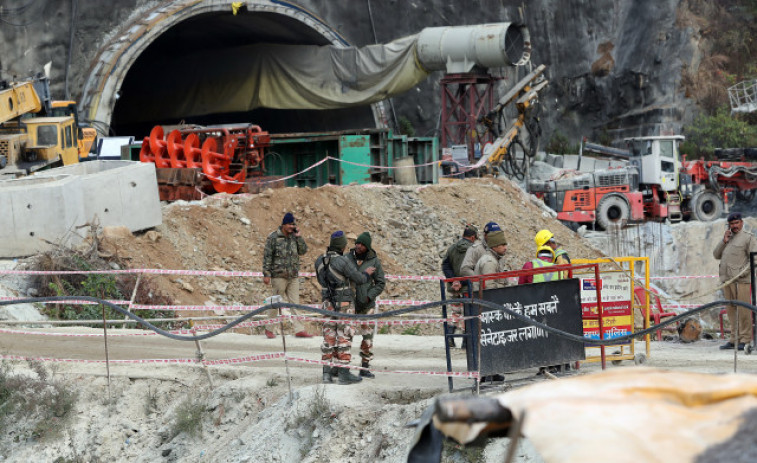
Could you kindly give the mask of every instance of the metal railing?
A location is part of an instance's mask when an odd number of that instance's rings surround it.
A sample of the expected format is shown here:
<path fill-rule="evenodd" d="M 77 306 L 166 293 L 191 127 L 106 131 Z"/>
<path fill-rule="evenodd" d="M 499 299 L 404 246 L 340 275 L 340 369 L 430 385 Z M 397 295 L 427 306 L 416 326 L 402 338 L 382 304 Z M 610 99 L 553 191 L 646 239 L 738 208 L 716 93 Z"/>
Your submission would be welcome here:
<path fill-rule="evenodd" d="M 747 81 L 743 81 L 733 86 L 728 88 L 728 92 L 732 113 L 749 113 L 757 110 L 757 79 Z"/>

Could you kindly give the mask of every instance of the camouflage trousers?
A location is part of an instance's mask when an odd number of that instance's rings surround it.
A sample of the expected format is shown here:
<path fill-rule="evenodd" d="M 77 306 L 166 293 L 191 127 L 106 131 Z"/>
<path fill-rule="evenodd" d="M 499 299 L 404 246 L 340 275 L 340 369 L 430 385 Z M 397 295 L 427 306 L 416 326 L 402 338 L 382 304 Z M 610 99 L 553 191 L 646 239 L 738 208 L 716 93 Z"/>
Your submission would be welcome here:
<path fill-rule="evenodd" d="M 369 363 L 373 358 L 373 334 L 374 330 L 373 325 L 367 325 L 360 325 L 357 330 L 357 334 L 362 336 L 362 339 L 360 347 L 360 353 L 361 359 L 363 363 Z"/>
<path fill-rule="evenodd" d="M 456 327 L 461 331 L 464 331 L 465 324 L 463 318 L 463 304 L 448 304 L 447 307 L 449 311 L 448 313 L 448 317 L 453 320 L 452 325 Z M 462 298 L 467 296 L 467 293 L 463 291 L 456 291 L 449 287 L 448 288 L 448 298 L 451 299 Z"/>
<path fill-rule="evenodd" d="M 359 325 L 356 330 L 356 335 L 361 335 L 362 339 L 360 347 L 360 355 L 362 363 L 368 363 L 374 358 L 373 353 L 373 341 L 374 325 L 368 324 Z M 356 313 L 365 315 L 376 312 L 374 308 L 360 307 L 356 307 Z"/>
<path fill-rule="evenodd" d="M 345 365 L 349 364 L 351 360 L 351 355 L 352 339 L 356 331 L 352 325 L 340 323 L 335 318 L 334 321 L 325 322 L 322 329 L 323 335 L 323 342 L 321 347 L 322 355 L 322 360 Z M 344 313 L 355 314 L 354 302 L 344 302 L 338 313 Z M 333 310 L 332 304 L 328 301 L 324 301 L 322 307 L 325 310 Z"/>

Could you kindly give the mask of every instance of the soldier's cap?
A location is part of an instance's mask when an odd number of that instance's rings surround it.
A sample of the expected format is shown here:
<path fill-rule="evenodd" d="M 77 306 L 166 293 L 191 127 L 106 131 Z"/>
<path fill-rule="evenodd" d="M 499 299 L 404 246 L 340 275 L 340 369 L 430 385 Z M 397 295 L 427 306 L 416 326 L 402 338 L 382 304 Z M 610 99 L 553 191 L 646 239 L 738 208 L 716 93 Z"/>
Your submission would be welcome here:
<path fill-rule="evenodd" d="M 739 212 L 731 212 L 728 216 L 727 221 L 729 222 L 742 220 L 742 214 Z"/>
<path fill-rule="evenodd" d="M 486 234 L 498 231 L 502 231 L 501 230 L 500 226 L 496 223 L 494 222 L 490 222 L 485 225 L 484 229 L 484 233 L 486 233 Z"/>
<path fill-rule="evenodd" d="M 341 249 L 347 246 L 347 239 L 345 236 L 343 231 L 340 230 L 333 233 L 330 237 L 329 248 Z"/>
<path fill-rule="evenodd" d="M 478 235 L 478 230 L 473 225 L 467 224 L 465 228 L 463 233 L 463 237 L 472 237 L 470 236 L 477 237 Z"/>

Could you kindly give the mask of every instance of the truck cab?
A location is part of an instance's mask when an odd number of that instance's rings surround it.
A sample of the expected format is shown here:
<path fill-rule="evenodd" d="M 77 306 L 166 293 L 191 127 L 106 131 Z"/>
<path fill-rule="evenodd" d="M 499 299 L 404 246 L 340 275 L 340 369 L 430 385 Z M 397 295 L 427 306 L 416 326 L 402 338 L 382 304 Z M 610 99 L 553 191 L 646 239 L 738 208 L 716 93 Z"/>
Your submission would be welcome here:
<path fill-rule="evenodd" d="M 29 173 L 48 167 L 59 165 L 65 166 L 79 162 L 78 132 L 74 118 L 70 116 L 64 117 L 35 117 L 23 120 L 22 125 L 26 133 L 26 142 L 15 159 L 17 166 Z"/>
<path fill-rule="evenodd" d="M 629 161 L 639 170 L 639 183 L 646 185 L 655 185 L 665 192 L 677 191 L 679 184 L 679 174 L 680 168 L 679 143 L 686 138 L 680 135 L 673 136 L 654 136 L 634 138 L 628 138 L 624 140 L 627 144 L 630 155 Z"/>
<path fill-rule="evenodd" d="M 52 110 L 51 116 L 56 117 L 61 117 L 70 116 L 74 117 L 78 134 L 78 144 L 79 158 L 83 159 L 88 157 L 89 153 L 95 145 L 97 134 L 96 130 L 79 121 L 79 117 L 78 108 L 76 102 L 71 100 L 53 100 L 51 104 Z"/>

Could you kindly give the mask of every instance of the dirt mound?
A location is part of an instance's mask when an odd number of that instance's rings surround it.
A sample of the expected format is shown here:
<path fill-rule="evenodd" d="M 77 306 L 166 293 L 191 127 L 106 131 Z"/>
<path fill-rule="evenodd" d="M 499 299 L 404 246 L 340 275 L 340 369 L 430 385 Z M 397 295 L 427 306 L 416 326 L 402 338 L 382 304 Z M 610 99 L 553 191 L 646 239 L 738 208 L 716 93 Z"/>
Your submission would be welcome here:
<path fill-rule="evenodd" d="M 460 236 L 464 223 L 473 223 L 481 229 L 487 221 L 497 221 L 507 235 L 509 263 L 512 269 L 520 268 L 534 253 L 533 235 L 542 228 L 551 229 L 572 257 L 596 257 L 598 253 L 513 184 L 504 180 L 486 178 L 419 187 L 370 185 L 337 187 L 269 189 L 259 194 L 234 196 L 216 195 L 197 202 L 175 202 L 163 208 L 163 224 L 154 231 L 136 236 L 106 236 L 103 241 L 103 248 L 129 263 L 132 268 L 261 271 L 264 245 L 267 235 L 278 227 L 284 214 L 291 210 L 310 249 L 302 259 L 301 272 L 312 272 L 313 262 L 326 248 L 330 234 L 339 229 L 355 235 L 367 230 L 372 234 L 374 247 L 382 261 L 386 273 L 392 275 L 441 275 L 440 261 L 448 246 Z M 156 278 L 157 286 L 177 304 L 220 305 L 233 304 L 258 305 L 268 294 L 270 287 L 264 286 L 261 279 L 239 278 L 169 276 Z M 381 299 L 439 300 L 439 287 L 436 282 L 390 280 Z M 320 293 L 314 278 L 304 278 L 301 287 L 301 303 L 319 302 Z"/>

